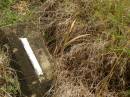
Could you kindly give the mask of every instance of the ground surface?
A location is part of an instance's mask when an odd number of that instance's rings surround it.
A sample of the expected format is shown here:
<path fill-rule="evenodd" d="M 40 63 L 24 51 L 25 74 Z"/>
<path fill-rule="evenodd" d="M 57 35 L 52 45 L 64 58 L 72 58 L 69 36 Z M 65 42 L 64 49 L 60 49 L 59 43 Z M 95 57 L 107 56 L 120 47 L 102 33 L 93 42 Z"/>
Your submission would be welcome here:
<path fill-rule="evenodd" d="M 129 30 L 130 22 L 130 1 L 126 0 L 79 0 L 55 0 L 31 1 L 26 1 L 22 0 L 18 1 L 12 0 L 6 0 L 1 2 L 0 9 L 1 7 L 0 22 L 0 28 L 2 31 L 0 38 L 1 42 L 1 47 L 7 49 L 6 44 L 8 39 L 3 37 L 27 37 L 34 46 L 34 50 L 39 60 L 40 57 L 42 62 L 44 60 L 44 56 L 39 56 L 43 54 L 41 54 L 41 49 L 45 47 L 49 50 L 51 58 L 53 58 L 55 64 L 53 66 L 53 82 L 51 87 L 49 91 L 43 95 L 47 97 L 51 95 L 51 97 L 129 97 L 130 79 L 129 75 L 130 71 L 130 33 L 130 28 Z M 20 94 L 19 85 L 12 85 L 16 87 L 11 87 L 11 91 L 8 91 L 8 87 L 5 88 L 3 83 L 2 84 L 2 88 L 0 87 L 2 91 L 2 95 L 18 95 Z M 8 50 L 2 51 L 2 59 L 3 61 Z M 15 80 L 16 78 L 13 76 L 8 75 L 9 79 Z M 1 82 L 5 81 L 5 77 L 2 76 L 3 70 L 1 72 L 2 77 Z M 12 75 L 18 76 L 14 71 Z M 6 78 L 6 86 L 9 86 Z M 1 63 L 3 64 L 7 64 L 7 68 L 9 63 Z M 12 49 L 12 53 L 16 49 Z M 10 59 L 9 57 L 6 61 Z"/>

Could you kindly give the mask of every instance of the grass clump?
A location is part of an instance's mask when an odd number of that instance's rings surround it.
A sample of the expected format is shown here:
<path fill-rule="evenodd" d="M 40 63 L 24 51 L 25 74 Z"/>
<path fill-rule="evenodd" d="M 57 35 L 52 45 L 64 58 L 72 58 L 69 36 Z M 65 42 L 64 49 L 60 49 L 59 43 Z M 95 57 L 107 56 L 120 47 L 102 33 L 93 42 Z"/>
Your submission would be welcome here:
<path fill-rule="evenodd" d="M 21 1 L 11 0 L 3 0 L 5 1 L 0 1 L 0 13 L 1 11 L 0 16 L 0 26 L 1 28 L 15 25 L 18 23 L 22 22 L 30 18 L 31 18 L 32 12 L 29 8 L 29 3 L 28 1 L 24 1 L 20 0 Z"/>
<path fill-rule="evenodd" d="M 19 95 L 20 95 L 20 87 L 17 76 L 16 71 L 11 68 L 10 62 L 10 58 L 8 54 L 9 53 L 4 52 L 1 48 L 0 53 L 0 96 L 3 97 L 7 96 L 12 97 L 12 96 L 15 97 Z"/>
<path fill-rule="evenodd" d="M 52 92 L 52 97 L 129 97 L 129 88 L 130 82 L 129 84 L 130 79 L 129 75 L 130 71 L 130 52 L 129 48 L 130 44 L 130 36 L 129 31 L 130 17 L 129 13 L 130 7 L 130 1 L 126 0 L 46 0 L 37 11 L 33 20 L 28 23 L 29 27 L 25 27 L 27 32 L 31 32 L 32 37 L 34 33 L 41 33 L 39 35 L 44 34 L 45 36 L 44 38 L 51 54 L 52 54 L 54 59 L 55 59 L 56 63 L 54 67 L 54 81 L 52 86 L 52 91 L 47 92 L 47 94 Z M 13 16 L 9 14 L 8 16 L 12 18 Z M 21 19 L 16 16 L 16 20 Z"/>
<path fill-rule="evenodd" d="M 130 1 L 126 0 L 113 0 L 115 1 L 109 0 L 74 0 L 76 1 L 70 0 L 65 0 L 59 1 L 57 0 L 52 3 L 51 1 L 50 8 L 46 9 L 41 18 L 42 24 L 47 29 L 44 29 L 45 33 L 46 42 L 50 51 L 55 58 L 57 63 L 55 67 L 55 73 L 56 77 L 54 83 L 54 97 L 124 97 L 129 95 L 124 95 L 129 88 L 129 79 L 128 74 L 130 71 L 126 68 L 130 68 L 129 57 L 130 59 L 129 52 L 129 40 L 130 36 L 129 31 L 129 26 L 130 20 L 129 14 L 130 6 L 129 8 Z"/>

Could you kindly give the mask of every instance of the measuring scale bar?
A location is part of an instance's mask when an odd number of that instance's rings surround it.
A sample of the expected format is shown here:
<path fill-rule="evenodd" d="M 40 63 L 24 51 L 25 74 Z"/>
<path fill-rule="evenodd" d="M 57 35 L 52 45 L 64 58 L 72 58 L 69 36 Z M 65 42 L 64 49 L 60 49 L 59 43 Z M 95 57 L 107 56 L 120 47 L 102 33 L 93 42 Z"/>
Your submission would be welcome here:
<path fill-rule="evenodd" d="M 32 64 L 37 75 L 38 76 L 44 75 L 43 74 L 43 72 L 41 67 L 32 49 L 31 48 L 31 47 L 27 39 L 28 38 L 19 38 L 22 43 L 25 50 Z"/>

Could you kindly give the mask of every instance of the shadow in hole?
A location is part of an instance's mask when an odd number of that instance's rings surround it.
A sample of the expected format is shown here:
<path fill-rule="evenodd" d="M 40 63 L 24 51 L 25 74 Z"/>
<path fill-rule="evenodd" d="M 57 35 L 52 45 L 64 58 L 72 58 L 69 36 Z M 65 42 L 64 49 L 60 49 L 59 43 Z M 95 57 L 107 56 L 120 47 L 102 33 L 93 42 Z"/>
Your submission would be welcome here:
<path fill-rule="evenodd" d="M 25 95 L 29 95 L 30 93 L 29 89 L 27 85 L 27 83 L 25 79 L 21 69 L 17 62 L 15 54 L 13 53 L 11 48 L 10 45 L 10 41 L 9 43 L 10 39 L 9 41 L 10 37 L 11 36 L 7 36 L 4 31 L 3 32 L 0 28 L 0 45 L 1 49 L 5 50 L 3 51 L 9 53 L 10 59 L 11 59 L 10 63 L 11 69 L 12 67 L 15 71 L 16 69 L 17 76 L 18 74 L 18 79 L 20 83 L 20 88 L 22 92 L 21 94 L 18 92 L 17 91 L 18 95 L 17 93 L 18 97 L 19 97 L 20 94 L 22 96 L 20 97 L 25 97 Z"/>
<path fill-rule="evenodd" d="M 21 35 L 16 36 L 16 34 L 12 33 L 10 33 L 6 35 L 4 31 L 0 30 L 0 46 L 2 46 L 6 44 L 10 47 L 9 48 L 8 50 L 10 54 L 11 58 L 12 61 L 10 63 L 12 68 L 16 70 L 17 72 L 18 77 L 20 84 L 20 88 L 22 92 L 22 95 L 19 97 L 31 97 L 32 94 L 35 94 L 35 97 L 43 97 L 44 94 L 50 89 L 52 81 L 49 81 L 47 80 L 40 83 L 39 82 L 39 81 L 34 71 L 34 68 L 32 66 L 31 62 L 30 62 L 28 57 L 21 43 L 18 38 L 18 36 L 23 36 Z M 15 51 L 14 53 L 14 49 L 18 49 Z M 22 32 L 20 28 L 20 32 L 18 33 Z M 23 26 L 23 29 L 22 30 L 25 28 Z M 5 51 L 7 51 L 6 48 Z M 32 76 L 34 77 L 31 77 Z M 36 83 L 33 83 L 34 82 Z"/>
<path fill-rule="evenodd" d="M 43 96 L 45 92 L 49 90 L 51 86 L 51 82 L 53 81 L 44 81 L 40 83 L 37 76 L 31 63 L 21 43 L 17 36 L 13 35 L 12 37 L 12 34 L 10 38 L 9 39 L 9 43 L 11 47 L 12 51 L 15 47 L 15 50 L 17 47 L 17 51 L 16 52 L 12 52 L 12 56 L 13 60 L 17 61 L 12 63 L 13 68 L 17 70 L 18 76 L 20 80 L 19 80 L 21 84 L 21 87 L 23 94 L 27 95 L 27 97 L 32 97 L 30 96 L 35 95 L 35 97 L 41 97 Z M 20 71 L 22 72 L 19 72 Z"/>
<path fill-rule="evenodd" d="M 24 74 L 23 74 L 21 69 L 17 62 L 15 54 L 12 53 L 12 60 L 15 60 L 10 62 L 12 63 L 10 63 L 12 68 L 15 69 L 18 76 L 18 77 L 20 84 L 20 88 L 22 92 L 21 95 L 21 97 L 24 97 L 31 94 L 31 93 L 28 86 L 27 87 L 27 82 L 25 78 Z M 19 93 L 19 95 L 20 95 L 20 94 Z"/>

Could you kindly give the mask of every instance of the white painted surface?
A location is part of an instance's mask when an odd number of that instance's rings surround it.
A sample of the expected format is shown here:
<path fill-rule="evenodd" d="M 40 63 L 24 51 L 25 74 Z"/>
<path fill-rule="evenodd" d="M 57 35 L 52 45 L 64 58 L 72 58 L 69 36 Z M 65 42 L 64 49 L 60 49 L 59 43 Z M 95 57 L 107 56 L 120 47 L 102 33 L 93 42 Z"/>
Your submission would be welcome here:
<path fill-rule="evenodd" d="M 35 55 L 32 49 L 31 48 L 31 47 L 27 39 L 28 38 L 18 38 L 20 39 L 22 43 L 29 58 L 34 68 L 36 73 L 38 76 L 43 75 L 43 72 L 40 66 L 38 61 L 37 60 Z"/>

